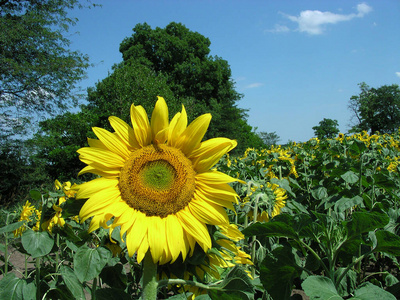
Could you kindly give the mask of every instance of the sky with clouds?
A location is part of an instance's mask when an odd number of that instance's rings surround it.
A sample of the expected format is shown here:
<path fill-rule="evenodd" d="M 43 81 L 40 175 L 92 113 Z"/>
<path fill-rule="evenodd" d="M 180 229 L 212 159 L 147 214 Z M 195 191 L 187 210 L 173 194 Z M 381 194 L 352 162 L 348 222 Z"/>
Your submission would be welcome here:
<path fill-rule="evenodd" d="M 290 141 L 304 142 L 315 136 L 312 128 L 324 118 L 337 119 L 341 132 L 348 132 L 351 115 L 347 107 L 350 97 L 359 93 L 358 83 L 365 82 L 372 87 L 395 84 L 400 84 L 400 0 L 378 0 L 364 1 L 342 0 L 329 1 L 311 0 L 296 1 L 292 0 L 249 0 L 201 0 L 103 0 L 101 8 L 75 10 L 70 14 L 80 20 L 70 33 L 71 47 L 89 55 L 93 66 L 88 71 L 88 78 L 81 82 L 83 88 L 90 87 L 107 76 L 111 71 L 112 65 L 122 60 L 118 45 L 124 38 L 132 35 L 132 29 L 136 24 L 146 22 L 153 28 L 164 27 L 173 21 L 182 23 L 192 31 L 197 31 L 211 40 L 211 53 L 228 61 L 237 91 L 244 95 L 238 106 L 248 109 L 248 122 L 259 131 L 276 132 L 281 138 L 281 144 Z"/>

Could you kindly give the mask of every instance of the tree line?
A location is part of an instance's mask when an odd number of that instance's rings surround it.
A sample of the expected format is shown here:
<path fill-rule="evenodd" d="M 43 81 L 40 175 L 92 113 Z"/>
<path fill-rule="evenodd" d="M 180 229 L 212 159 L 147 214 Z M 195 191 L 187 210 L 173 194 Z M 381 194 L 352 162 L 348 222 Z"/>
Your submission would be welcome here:
<path fill-rule="evenodd" d="M 83 166 L 75 151 L 87 145 L 87 137 L 94 138 L 91 127 L 101 127 L 111 130 L 108 121 L 109 115 L 117 116 L 129 123 L 129 109 L 131 104 L 142 105 L 150 114 L 159 94 L 167 100 L 171 117 L 185 105 L 189 121 L 206 112 L 212 113 L 212 122 L 205 138 L 224 136 L 238 141 L 237 153 L 241 153 L 248 147 L 258 148 L 277 144 L 281 139 L 276 132 L 258 132 L 247 123 L 247 110 L 236 105 L 244 96 L 236 91 L 229 64 L 223 58 L 210 55 L 211 40 L 199 33 L 191 31 L 181 23 L 172 22 L 164 28 L 152 28 L 146 23 L 136 25 L 133 29 L 133 34 L 122 41 L 119 49 L 122 55 L 122 61 L 114 65 L 109 75 L 88 89 L 85 104 L 75 113 L 69 111 L 83 95 L 77 92 L 78 82 L 85 76 L 86 70 L 90 65 L 88 57 L 78 51 L 71 51 L 68 47 L 70 42 L 66 36 L 69 28 L 78 21 L 68 17 L 67 11 L 75 8 L 96 6 L 88 0 L 83 6 L 79 0 L 2 0 L 0 4 L 0 31 L 7 33 L 0 36 L 0 176 L 2 183 L 0 190 L 0 204 L 5 204 L 17 194 L 32 188 L 51 183 L 56 178 L 63 181 L 77 179 L 77 174 Z M 351 130 L 365 130 L 389 132 L 399 127 L 399 87 L 395 85 L 373 89 L 362 82 L 360 95 L 351 97 L 349 107 L 358 122 Z M 331 137 L 338 133 L 337 120 L 325 119 L 313 128 L 317 137 Z M 32 119 L 47 116 L 35 128 L 29 126 Z M 30 127 L 36 129 L 31 139 L 24 138 Z M 81 180 L 90 179 L 82 176 Z"/>

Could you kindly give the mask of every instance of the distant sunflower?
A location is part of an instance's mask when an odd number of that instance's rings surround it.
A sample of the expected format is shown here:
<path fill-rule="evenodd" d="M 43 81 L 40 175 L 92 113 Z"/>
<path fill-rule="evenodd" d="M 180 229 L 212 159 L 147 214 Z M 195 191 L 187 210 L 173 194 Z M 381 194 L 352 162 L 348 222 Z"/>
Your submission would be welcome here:
<path fill-rule="evenodd" d="M 210 170 L 221 157 L 237 145 L 236 141 L 225 138 L 215 138 L 201 142 L 208 128 L 211 118 L 210 114 L 201 115 L 187 127 L 187 115 L 184 108 L 168 122 L 168 108 L 163 98 L 158 97 L 150 122 L 144 107 L 132 105 L 130 111 L 132 127 L 117 117 L 112 116 L 108 119 L 115 133 L 99 128 L 92 128 L 99 140 L 89 139 L 89 146 L 78 150 L 81 161 L 88 164 L 79 174 L 88 172 L 96 174 L 101 177 L 78 186 L 77 199 L 88 199 L 79 213 L 82 222 L 93 216 L 89 230 L 93 231 L 101 226 L 112 229 L 120 225 L 121 239 L 126 232 L 125 239 L 129 255 L 133 256 L 136 252 L 138 262 L 142 261 L 147 251 L 151 253 L 154 263 L 158 262 L 162 264 L 175 261 L 180 255 L 184 259 L 193 252 L 197 242 L 205 252 L 211 247 L 211 239 L 206 225 L 221 225 L 229 223 L 225 207 L 234 210 L 232 203 L 237 203 L 237 193 L 227 184 L 238 180 L 215 170 Z"/>

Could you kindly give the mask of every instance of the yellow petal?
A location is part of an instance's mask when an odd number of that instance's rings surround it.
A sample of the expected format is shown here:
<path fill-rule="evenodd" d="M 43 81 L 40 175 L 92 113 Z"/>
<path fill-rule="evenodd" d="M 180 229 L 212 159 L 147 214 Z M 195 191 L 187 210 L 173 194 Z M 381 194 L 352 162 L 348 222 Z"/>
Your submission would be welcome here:
<path fill-rule="evenodd" d="M 220 196 L 222 195 L 216 195 L 212 193 L 209 193 L 200 189 L 196 189 L 195 193 L 195 197 L 199 197 L 203 200 L 211 203 L 212 204 L 221 206 L 229 209 L 233 211 L 235 211 L 235 210 L 232 203 L 236 203 L 236 198 L 228 195 Z"/>
<path fill-rule="evenodd" d="M 181 210 L 176 214 L 178 217 L 185 231 L 196 240 L 198 244 L 202 247 L 206 253 L 210 247 L 211 249 L 211 241 L 209 233 L 205 224 L 201 222 L 196 218 L 192 215 L 187 206 Z"/>
<path fill-rule="evenodd" d="M 88 198 L 92 195 L 102 190 L 109 188 L 116 188 L 118 185 L 119 181 L 116 179 L 97 178 L 91 181 L 82 184 L 77 186 L 78 187 L 74 188 L 78 190 L 76 197 L 76 199 L 83 199 Z"/>
<path fill-rule="evenodd" d="M 189 157 L 193 162 L 194 168 L 199 174 L 208 170 L 212 167 L 219 161 L 221 157 L 231 150 L 236 147 L 237 143 L 235 140 L 231 140 L 226 138 L 215 138 L 207 140 L 201 143 L 199 147 L 192 152 Z"/>
<path fill-rule="evenodd" d="M 209 202 L 203 201 L 199 198 L 195 196 L 189 204 L 188 206 L 193 215 L 202 222 L 207 224 L 214 225 L 226 224 L 229 223 L 228 217 L 226 212 L 223 207 L 217 205 L 213 205 Z"/>
<path fill-rule="evenodd" d="M 119 189 L 115 188 L 110 188 L 98 192 L 98 193 L 92 195 L 85 203 L 82 207 L 80 211 L 79 216 L 82 220 L 82 222 L 88 218 L 96 214 L 109 213 L 108 206 L 111 204 L 119 197 L 120 197 L 120 193 Z"/>
<path fill-rule="evenodd" d="M 188 246 L 185 242 L 183 236 L 183 230 L 181 225 L 178 219 L 175 215 L 171 214 L 166 217 L 166 233 L 168 248 L 171 254 L 172 258 L 171 263 L 172 263 L 178 258 L 181 251 L 182 251 L 183 260 L 186 256 L 188 251 Z"/>
<path fill-rule="evenodd" d="M 234 189 L 230 186 L 227 184 L 205 184 L 201 181 L 197 181 L 196 184 L 196 189 L 200 190 L 204 193 L 205 192 L 209 194 L 213 195 L 218 198 L 236 203 L 238 202 L 237 200 L 238 196 Z"/>
<path fill-rule="evenodd" d="M 98 148 L 88 147 L 83 147 L 77 151 L 80 155 L 79 157 L 81 161 L 89 165 L 94 162 L 95 162 L 109 168 L 119 168 L 123 167 L 125 160 L 120 156 L 110 151 Z"/>
<path fill-rule="evenodd" d="M 246 183 L 243 181 L 241 181 L 226 174 L 218 171 L 212 170 L 211 171 L 207 171 L 196 175 L 196 180 L 203 182 L 207 184 L 220 184 L 234 182 L 239 181 L 243 183 Z"/>
<path fill-rule="evenodd" d="M 182 109 L 181 113 L 177 113 L 170 122 L 168 138 L 168 145 L 171 146 L 175 147 L 178 140 L 182 133 L 184 132 L 187 127 L 187 114 L 185 109 L 183 105 L 182 104 Z"/>
<path fill-rule="evenodd" d="M 131 119 L 132 125 L 137 142 L 140 147 L 144 147 L 150 144 L 152 136 L 151 135 L 151 130 L 147 114 L 143 107 L 141 106 L 134 106 L 132 103 L 130 115 L 131 113 Z"/>
<path fill-rule="evenodd" d="M 158 96 L 158 100 L 152 113 L 151 121 L 151 125 L 152 137 L 155 138 L 159 132 L 160 132 L 168 128 L 169 122 L 168 108 L 164 98 Z M 164 141 L 158 141 L 162 143 L 163 143 L 166 139 L 166 135 L 167 131 L 164 131 L 164 138 L 162 138 Z M 160 136 L 158 137 L 161 138 Z"/>
<path fill-rule="evenodd" d="M 87 138 L 88 143 L 90 147 L 94 147 L 104 149 L 104 150 L 108 150 L 104 144 L 99 140 L 97 139 Z"/>
<path fill-rule="evenodd" d="M 209 124 L 211 120 L 211 114 L 204 114 L 195 119 L 184 131 L 178 139 L 176 146 L 178 148 L 186 155 L 189 156 L 194 149 L 200 145 L 200 143 L 204 136 L 208 128 Z"/>
<path fill-rule="evenodd" d="M 153 216 L 151 217 L 147 217 L 149 222 L 148 231 L 148 238 L 149 246 L 152 256 L 154 263 L 157 263 L 163 254 L 164 249 L 166 246 L 165 218 L 161 218 L 157 216 Z"/>
<path fill-rule="evenodd" d="M 117 135 L 115 135 L 112 133 L 102 128 L 96 127 L 92 128 L 93 131 L 99 139 L 105 146 L 106 148 L 114 153 L 115 153 L 122 157 L 126 160 L 129 156 L 130 152 L 127 147 L 127 145 L 120 140 Z"/>
<path fill-rule="evenodd" d="M 139 212 L 137 212 L 137 217 L 135 221 L 134 225 L 127 230 L 126 241 L 129 256 L 131 256 L 132 257 L 139 247 L 146 235 L 147 235 L 148 223 L 144 214 Z M 147 236 L 146 238 L 146 243 L 147 241 Z"/>
<path fill-rule="evenodd" d="M 130 146 L 131 150 L 131 151 L 140 148 L 135 136 L 134 130 L 125 122 L 119 118 L 114 116 L 109 116 L 109 121 L 116 133 L 126 144 Z"/>
<path fill-rule="evenodd" d="M 81 170 L 78 174 L 78 176 L 79 176 L 86 173 L 91 173 L 107 178 L 114 178 L 119 177 L 120 171 L 119 169 L 106 169 L 103 167 L 97 168 L 93 165 L 96 165 L 92 163 L 91 165 L 87 166 Z"/>

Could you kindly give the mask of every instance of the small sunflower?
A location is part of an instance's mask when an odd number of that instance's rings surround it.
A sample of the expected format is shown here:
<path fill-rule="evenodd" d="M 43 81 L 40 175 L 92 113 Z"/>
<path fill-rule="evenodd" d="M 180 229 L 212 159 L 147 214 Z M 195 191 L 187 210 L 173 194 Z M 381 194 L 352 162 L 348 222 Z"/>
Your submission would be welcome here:
<path fill-rule="evenodd" d="M 225 138 L 218 138 L 202 141 L 211 120 L 211 114 L 203 114 L 187 126 L 187 113 L 184 108 L 169 122 L 167 103 L 159 96 L 150 121 L 143 107 L 132 105 L 130 111 L 132 127 L 117 117 L 112 116 L 108 119 L 115 133 L 99 128 L 92 128 L 99 140 L 89 139 L 89 146 L 78 150 L 81 161 L 88 164 L 79 174 L 88 172 L 96 174 L 101 177 L 78 186 L 77 199 L 88 199 L 79 213 L 82 221 L 92 217 L 89 230 L 93 231 L 101 226 L 112 229 L 120 225 L 121 239 L 124 235 L 129 255 L 137 254 L 137 261 L 141 262 L 147 252 L 150 251 L 154 263 L 174 262 L 181 254 L 183 260 L 192 253 L 197 242 L 205 252 L 211 248 L 211 238 L 206 225 L 218 225 L 229 224 L 225 208 L 234 209 L 232 203 L 237 203 L 237 193 L 227 184 L 238 180 L 215 170 L 210 170 L 221 157 L 237 145 L 236 141 Z"/>
<path fill-rule="evenodd" d="M 17 221 L 31 221 L 31 217 L 32 215 L 35 211 L 35 207 L 28 201 L 27 200 L 25 204 L 22 208 L 19 220 Z M 23 225 L 14 231 L 14 237 L 18 237 L 22 235 L 22 234 L 26 229 L 26 227 L 24 223 Z"/>

